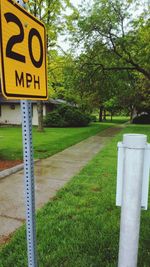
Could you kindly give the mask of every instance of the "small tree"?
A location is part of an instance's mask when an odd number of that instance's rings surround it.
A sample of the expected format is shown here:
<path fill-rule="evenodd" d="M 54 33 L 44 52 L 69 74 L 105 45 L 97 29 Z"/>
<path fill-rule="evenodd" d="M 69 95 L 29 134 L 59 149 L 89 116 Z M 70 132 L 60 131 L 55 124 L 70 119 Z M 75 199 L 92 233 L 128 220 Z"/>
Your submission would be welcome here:
<path fill-rule="evenodd" d="M 106 111 L 110 112 L 111 116 L 111 120 L 112 122 L 113 115 L 119 111 L 120 109 L 117 98 L 115 97 L 114 97 L 110 99 L 104 103 L 104 107 L 106 110 Z"/>

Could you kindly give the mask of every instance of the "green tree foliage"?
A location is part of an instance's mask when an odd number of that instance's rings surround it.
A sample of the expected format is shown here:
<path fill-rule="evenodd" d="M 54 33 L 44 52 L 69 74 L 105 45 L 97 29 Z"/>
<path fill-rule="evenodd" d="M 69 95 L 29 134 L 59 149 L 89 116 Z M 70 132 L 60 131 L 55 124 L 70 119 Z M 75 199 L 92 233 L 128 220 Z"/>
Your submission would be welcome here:
<path fill-rule="evenodd" d="M 138 111 L 149 108 L 150 104 L 149 99 L 150 81 L 150 62 L 149 58 L 150 52 L 150 7 L 148 1 L 140 1 L 136 0 L 132 1 L 114 0 L 95 0 L 92 8 L 83 14 L 83 11 L 78 21 L 77 34 L 74 34 L 74 39 L 78 45 L 81 44 L 84 48 L 80 56 L 76 58 L 75 66 L 71 69 L 73 74 L 71 78 L 73 84 L 72 88 L 76 88 L 76 92 L 87 102 L 87 98 L 90 99 L 91 103 L 95 106 L 100 107 L 100 115 L 102 115 L 102 110 L 106 104 L 112 104 L 118 105 L 118 109 L 121 107 L 128 110 L 132 116 L 134 108 Z"/>
<path fill-rule="evenodd" d="M 148 16 L 149 7 L 147 3 L 146 12 L 144 9 L 141 14 L 134 17 L 133 18 L 132 13 L 136 14 L 135 10 L 139 8 L 137 7 L 140 5 L 138 0 L 133 1 L 113 0 L 95 0 L 93 7 L 91 11 L 87 16 L 81 17 L 78 24 L 80 40 L 84 40 L 84 44 L 86 49 L 95 48 L 95 54 L 92 59 L 92 63 L 98 65 L 96 66 L 105 70 L 112 70 L 116 71 L 121 70 L 137 71 L 143 74 L 146 78 L 150 80 L 149 56 L 150 52 L 150 16 Z M 102 59 L 98 61 L 94 60 L 97 53 L 97 49 L 101 51 L 102 55 L 104 53 L 107 58 L 111 58 L 108 66 Z M 146 6 L 146 0 L 145 3 Z"/>
<path fill-rule="evenodd" d="M 102 112 L 105 107 L 111 104 L 115 105 L 115 109 L 123 108 L 132 114 L 135 109 L 140 112 L 142 110 L 148 110 L 150 105 L 149 95 L 150 85 L 150 67 L 149 63 L 150 47 L 150 8 L 148 1 L 128 0 L 95 0 L 92 9 L 82 6 L 82 10 L 79 12 L 71 5 L 69 1 L 62 0 L 52 1 L 41 0 L 37 1 L 30 1 L 29 5 L 31 12 L 37 14 L 40 19 L 46 24 L 48 35 L 48 76 L 49 92 L 52 97 L 64 99 L 73 104 L 77 104 L 82 112 L 86 111 L 90 112 L 95 108 L 100 108 L 100 119 L 102 119 Z M 61 55 L 56 52 L 54 46 L 57 42 L 57 37 L 58 33 L 63 31 L 69 29 L 74 37 L 73 41 L 76 46 L 80 45 L 84 48 L 79 56 L 75 55 Z M 65 13 L 66 7 L 73 11 L 70 16 Z"/>
<path fill-rule="evenodd" d="M 126 108 L 130 108 L 130 104 L 132 107 L 132 100 L 134 99 L 136 87 L 133 77 L 128 71 L 115 72 L 112 70 L 108 72 L 96 67 L 89 59 L 91 55 L 91 50 L 89 53 L 81 54 L 78 60 L 74 61 L 74 64 L 70 65 L 70 70 L 67 69 L 66 76 L 67 78 L 65 79 L 66 83 L 65 87 L 72 91 L 72 95 L 76 95 L 76 100 L 80 109 L 83 111 L 88 110 L 89 112 L 96 108 L 100 108 L 100 122 L 102 119 L 102 112 L 105 107 L 105 103 L 110 100 L 110 101 L 115 98 L 118 105 L 118 109 L 120 109 L 120 106 Z M 99 52 L 96 57 L 99 58 Z"/>

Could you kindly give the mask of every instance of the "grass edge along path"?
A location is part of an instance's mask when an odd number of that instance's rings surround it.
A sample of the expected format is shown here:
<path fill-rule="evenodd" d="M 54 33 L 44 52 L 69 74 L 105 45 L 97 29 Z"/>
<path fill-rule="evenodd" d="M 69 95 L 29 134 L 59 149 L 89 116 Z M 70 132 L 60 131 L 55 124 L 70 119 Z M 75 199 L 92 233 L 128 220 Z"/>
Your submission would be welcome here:
<path fill-rule="evenodd" d="M 150 127 L 128 126 L 109 143 L 92 161 L 61 190 L 57 194 L 55 198 L 41 209 L 37 215 L 37 230 L 38 252 L 39 267 L 103 267 L 117 267 L 119 232 L 120 216 L 120 208 L 115 207 L 116 184 L 117 146 L 117 142 L 122 140 L 122 133 L 141 133 L 148 134 L 150 139 Z M 0 267 L 27 267 L 26 254 L 25 227 L 22 227 L 13 237 L 10 243 L 3 247 L 0 253 Z M 138 267 L 150 267 L 150 211 L 142 211 L 140 242 Z"/>
<path fill-rule="evenodd" d="M 33 135 L 34 157 L 36 159 L 40 159 L 48 157 L 69 147 L 70 146 L 74 145 L 87 138 L 97 134 L 102 131 L 115 125 L 116 124 L 106 123 L 102 124 L 94 123 L 87 127 L 77 128 L 45 128 L 44 133 L 39 133 L 36 128 L 33 127 Z M 0 127 L 1 141 L 0 160 L 18 160 L 22 159 L 22 133 L 20 127 L 12 127 L 8 128 L 5 127 L 1 128 Z"/>
<path fill-rule="evenodd" d="M 115 117 L 113 122 L 107 121 L 103 123 L 91 123 L 88 127 L 66 128 L 45 128 L 44 132 L 41 133 L 37 131 L 37 127 L 33 127 L 32 132 L 33 130 L 33 135 L 34 157 L 35 159 L 39 159 L 46 158 L 53 155 L 58 152 L 62 151 L 70 146 L 74 145 L 82 141 L 87 138 L 97 134 L 108 128 L 112 127 L 117 124 L 121 124 L 127 122 L 129 117 Z M 22 131 L 21 127 L 16 127 L 0 126 L 0 139 L 1 143 L 0 156 L 0 160 L 22 160 L 22 152 L 23 148 L 22 141 Z"/>

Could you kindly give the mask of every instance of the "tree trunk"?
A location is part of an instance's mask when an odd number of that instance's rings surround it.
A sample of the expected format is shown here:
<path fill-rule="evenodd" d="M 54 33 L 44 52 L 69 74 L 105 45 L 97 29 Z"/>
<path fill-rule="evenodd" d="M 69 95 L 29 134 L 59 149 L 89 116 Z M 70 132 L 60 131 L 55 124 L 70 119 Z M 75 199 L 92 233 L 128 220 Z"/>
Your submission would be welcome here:
<path fill-rule="evenodd" d="M 99 113 L 99 122 L 102 122 L 103 120 L 103 108 L 104 107 L 100 106 Z"/>
<path fill-rule="evenodd" d="M 131 107 L 130 118 L 130 123 L 132 123 L 133 113 L 133 109 Z"/>
<path fill-rule="evenodd" d="M 113 113 L 111 111 L 111 123 L 113 119 Z"/>
<path fill-rule="evenodd" d="M 106 121 L 106 110 L 104 108 L 104 111 L 103 120 Z"/>
<path fill-rule="evenodd" d="M 137 116 L 137 112 L 136 108 L 132 107 L 131 109 L 130 118 L 130 122 L 132 123 L 134 118 Z"/>
<path fill-rule="evenodd" d="M 38 101 L 37 104 L 38 119 L 38 130 L 39 132 L 43 132 L 44 131 L 43 124 L 43 102 L 42 101 Z"/>

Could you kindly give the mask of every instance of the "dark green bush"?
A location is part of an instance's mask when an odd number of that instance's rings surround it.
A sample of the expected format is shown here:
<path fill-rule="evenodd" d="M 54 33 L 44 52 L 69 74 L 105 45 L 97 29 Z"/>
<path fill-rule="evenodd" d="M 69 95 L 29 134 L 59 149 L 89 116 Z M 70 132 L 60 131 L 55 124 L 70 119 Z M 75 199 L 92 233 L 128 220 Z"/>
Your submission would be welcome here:
<path fill-rule="evenodd" d="M 65 122 L 61 115 L 59 114 L 57 110 L 55 110 L 47 114 L 44 120 L 44 126 L 49 127 L 63 127 L 65 126 Z"/>
<path fill-rule="evenodd" d="M 79 110 L 75 107 L 64 105 L 60 105 L 57 109 L 47 114 L 46 119 L 45 117 L 44 125 L 47 127 L 81 127 L 86 126 L 88 125 L 90 121 L 90 117 L 86 114 L 84 114 Z"/>
<path fill-rule="evenodd" d="M 96 116 L 97 115 L 91 115 L 90 118 L 91 122 L 97 122 L 98 120 Z"/>
<path fill-rule="evenodd" d="M 133 123 L 136 124 L 150 124 L 150 114 L 141 114 L 143 115 L 138 116 L 133 119 Z"/>

